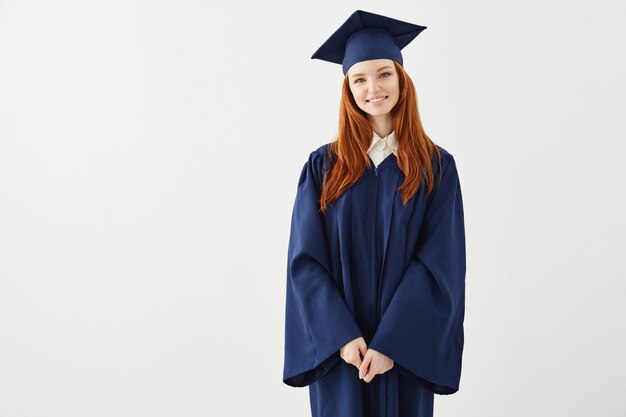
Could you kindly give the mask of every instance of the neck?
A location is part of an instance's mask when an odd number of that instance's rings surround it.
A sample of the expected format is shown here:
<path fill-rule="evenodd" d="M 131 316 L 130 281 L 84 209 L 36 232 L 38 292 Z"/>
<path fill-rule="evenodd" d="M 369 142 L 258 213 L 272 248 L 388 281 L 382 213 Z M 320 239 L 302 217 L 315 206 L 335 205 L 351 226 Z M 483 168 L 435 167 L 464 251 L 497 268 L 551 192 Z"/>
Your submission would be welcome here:
<path fill-rule="evenodd" d="M 392 119 L 390 113 L 378 116 L 374 116 L 368 115 L 368 118 L 372 127 L 374 131 L 379 136 L 383 138 L 390 134 L 393 130 Z"/>

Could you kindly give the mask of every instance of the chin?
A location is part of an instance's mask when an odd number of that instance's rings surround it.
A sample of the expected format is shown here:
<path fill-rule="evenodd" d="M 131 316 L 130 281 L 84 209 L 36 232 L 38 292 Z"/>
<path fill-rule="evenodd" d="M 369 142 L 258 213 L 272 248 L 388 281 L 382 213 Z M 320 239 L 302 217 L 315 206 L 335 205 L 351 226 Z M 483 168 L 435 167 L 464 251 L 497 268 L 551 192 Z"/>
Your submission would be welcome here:
<path fill-rule="evenodd" d="M 375 111 L 371 111 L 371 109 L 369 109 L 365 112 L 372 116 L 380 116 L 385 115 L 389 113 L 391 109 L 378 109 Z"/>

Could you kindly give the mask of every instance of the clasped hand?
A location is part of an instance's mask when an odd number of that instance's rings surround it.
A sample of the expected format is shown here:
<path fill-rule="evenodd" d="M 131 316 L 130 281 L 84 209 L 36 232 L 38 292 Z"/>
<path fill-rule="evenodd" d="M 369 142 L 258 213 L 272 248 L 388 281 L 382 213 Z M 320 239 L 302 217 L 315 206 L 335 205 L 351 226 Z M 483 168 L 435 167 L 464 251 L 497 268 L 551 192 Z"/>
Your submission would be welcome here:
<path fill-rule="evenodd" d="M 340 350 L 340 356 L 346 363 L 354 365 L 359 371 L 359 377 L 368 383 L 373 379 L 375 375 L 382 374 L 393 368 L 394 362 L 391 358 L 379 352 L 372 349 L 368 349 L 365 341 L 363 337 L 359 337 L 344 345 Z"/>

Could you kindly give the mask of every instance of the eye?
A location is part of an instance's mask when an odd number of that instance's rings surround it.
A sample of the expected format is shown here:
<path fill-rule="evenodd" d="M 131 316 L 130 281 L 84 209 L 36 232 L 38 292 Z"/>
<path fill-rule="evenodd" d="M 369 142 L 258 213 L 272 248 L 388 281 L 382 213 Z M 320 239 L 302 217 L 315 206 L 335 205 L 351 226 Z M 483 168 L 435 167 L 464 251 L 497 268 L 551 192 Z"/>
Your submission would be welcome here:
<path fill-rule="evenodd" d="M 381 74 L 381 76 L 386 75 L 386 77 L 385 78 L 393 74 L 389 72 L 385 72 Z M 355 84 L 358 84 L 360 80 L 364 80 L 363 78 L 359 78 L 354 81 Z"/>

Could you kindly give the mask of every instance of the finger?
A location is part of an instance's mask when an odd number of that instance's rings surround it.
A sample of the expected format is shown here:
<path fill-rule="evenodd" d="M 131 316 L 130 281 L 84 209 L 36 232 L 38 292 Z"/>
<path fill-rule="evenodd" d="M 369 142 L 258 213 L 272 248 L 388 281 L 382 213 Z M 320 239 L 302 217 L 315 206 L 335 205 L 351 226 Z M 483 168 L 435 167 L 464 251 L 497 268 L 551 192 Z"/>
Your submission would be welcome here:
<path fill-rule="evenodd" d="M 360 355 L 358 351 L 356 351 L 351 355 L 350 360 L 350 364 L 351 364 L 358 368 L 360 367 L 362 361 L 361 360 Z"/>
<path fill-rule="evenodd" d="M 359 350 L 360 353 L 362 357 L 364 357 L 367 351 L 367 345 L 364 343 L 358 346 Z"/>
<path fill-rule="evenodd" d="M 358 346 L 359 352 L 359 358 L 358 362 L 360 368 L 361 365 L 363 360 L 364 360 L 367 350 L 366 344 L 364 342 L 363 344 Z"/>
<path fill-rule="evenodd" d="M 371 358 L 370 356 L 366 354 L 359 368 L 359 377 L 362 378 L 364 377 L 367 372 Z"/>
<path fill-rule="evenodd" d="M 365 381 L 369 383 L 374 377 L 376 375 L 379 373 L 374 367 L 375 366 L 370 366 L 370 367 L 367 373 L 364 378 Z"/>
<path fill-rule="evenodd" d="M 359 368 L 359 378 L 361 378 L 362 379 L 367 372 L 372 357 L 367 352 Z"/>

